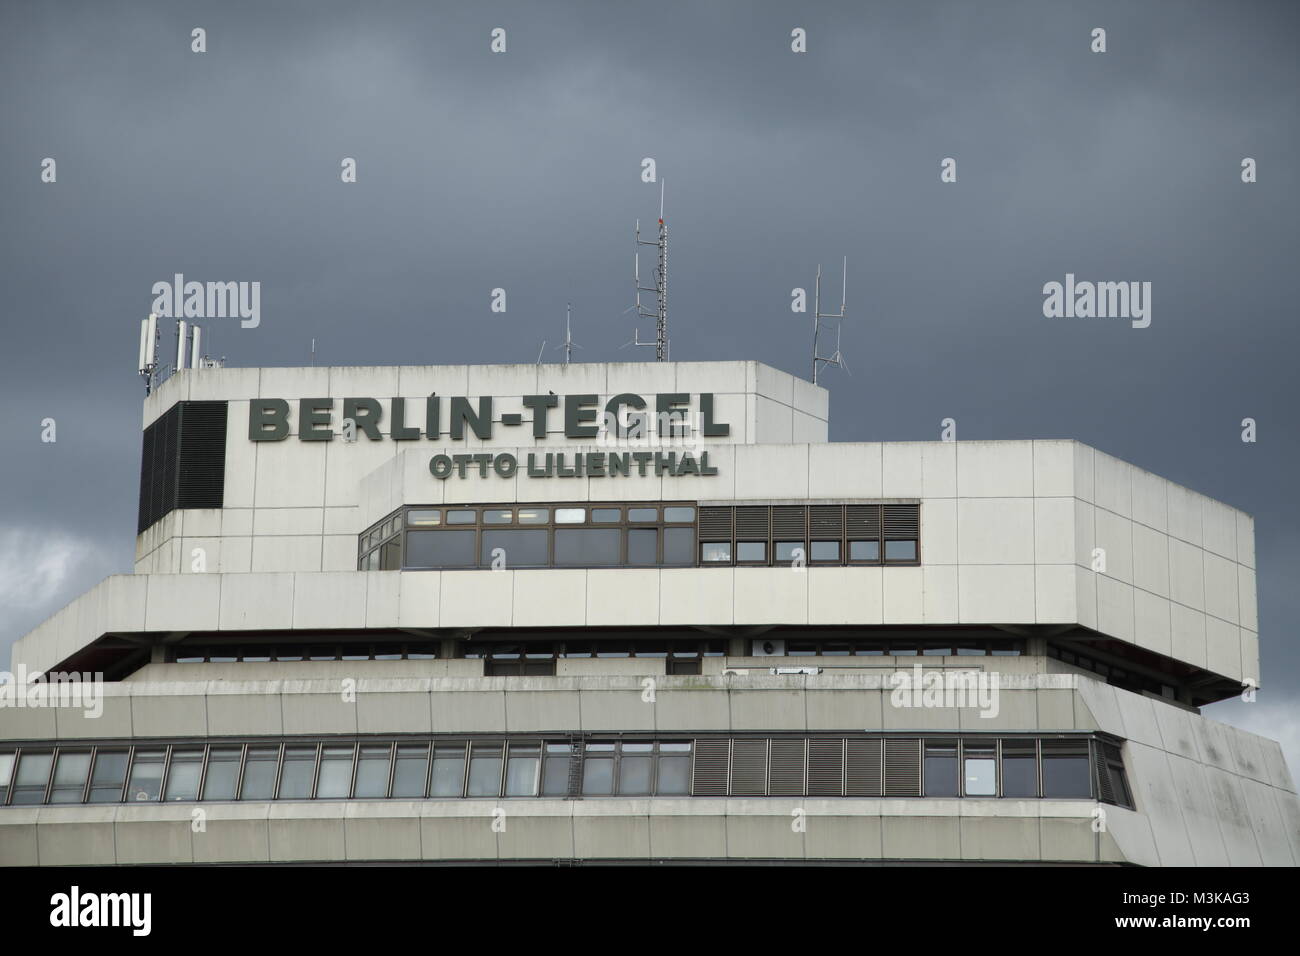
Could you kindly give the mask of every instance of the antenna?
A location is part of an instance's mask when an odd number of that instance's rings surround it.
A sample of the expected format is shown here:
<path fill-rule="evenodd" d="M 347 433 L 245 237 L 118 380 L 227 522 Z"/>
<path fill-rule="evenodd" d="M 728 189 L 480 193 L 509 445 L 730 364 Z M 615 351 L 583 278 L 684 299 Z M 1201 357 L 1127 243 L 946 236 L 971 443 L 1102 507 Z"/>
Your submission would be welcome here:
<path fill-rule="evenodd" d="M 315 338 L 310 339 L 310 360 L 313 367 L 315 366 L 316 342 Z"/>
<path fill-rule="evenodd" d="M 570 302 L 566 307 L 566 328 L 565 339 L 563 343 L 553 348 L 558 349 L 563 348 L 565 351 L 565 365 L 570 364 L 572 351 L 574 349 L 582 349 L 582 347 L 573 342 L 571 334 L 571 315 L 572 307 Z"/>
<path fill-rule="evenodd" d="M 177 341 L 175 370 L 178 371 L 185 368 L 186 353 L 187 323 L 182 319 L 177 319 Z"/>
<path fill-rule="evenodd" d="M 540 366 L 542 358 L 546 343 L 544 339 L 539 350 L 538 356 L 535 364 Z"/>
<path fill-rule="evenodd" d="M 668 234 L 664 216 L 664 200 L 665 182 L 661 180 L 661 197 L 658 223 L 659 232 L 657 241 L 647 241 L 640 238 L 639 218 L 636 222 L 635 237 L 636 246 L 655 246 L 658 250 L 658 262 L 654 288 L 640 286 L 639 248 L 634 257 L 634 286 L 636 293 L 634 305 L 626 311 L 636 310 L 638 318 L 656 318 L 656 339 L 652 342 L 640 342 L 638 330 L 634 330 L 634 340 L 629 345 L 656 347 L 656 361 L 667 361 L 669 354 L 669 342 L 667 330 L 667 246 Z M 656 309 L 651 311 L 642 306 L 640 292 L 654 292 L 656 296 Z"/>
<path fill-rule="evenodd" d="M 190 368 L 198 370 L 201 366 L 201 348 L 200 344 L 202 329 L 197 325 L 193 325 L 191 335 Z"/>
<path fill-rule="evenodd" d="M 154 374 L 157 368 L 156 356 L 157 344 L 157 316 L 151 312 L 146 318 L 141 320 L 141 331 L 138 366 L 138 373 L 144 378 L 147 396 L 151 393 Z"/>
<path fill-rule="evenodd" d="M 813 384 L 817 384 L 819 372 L 822 366 L 841 367 L 849 371 L 840 349 L 840 332 L 843 319 L 846 313 L 847 257 L 843 259 L 842 278 L 842 296 L 840 310 L 836 313 L 821 313 L 820 306 L 821 264 L 818 265 L 815 282 L 812 378 Z M 830 357 L 819 356 L 818 346 L 819 336 L 823 327 L 822 318 L 836 318 L 840 320 L 836 326 L 836 348 Z"/>

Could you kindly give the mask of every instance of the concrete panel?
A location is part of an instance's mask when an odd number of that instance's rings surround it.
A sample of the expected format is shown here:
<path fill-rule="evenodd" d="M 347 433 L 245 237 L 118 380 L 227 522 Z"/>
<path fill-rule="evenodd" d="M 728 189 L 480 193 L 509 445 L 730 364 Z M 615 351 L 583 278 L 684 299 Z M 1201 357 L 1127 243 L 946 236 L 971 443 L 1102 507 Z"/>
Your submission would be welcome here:
<path fill-rule="evenodd" d="M 506 730 L 504 688 L 507 678 L 494 678 L 491 682 L 495 687 L 490 690 L 472 690 L 467 688 L 482 687 L 480 680 L 465 680 L 458 682 L 467 689 L 453 691 L 436 686 L 431 695 L 432 719 L 433 731 L 437 733 L 502 732 Z"/>
<path fill-rule="evenodd" d="M 1075 560 L 1075 503 L 1073 498 L 1040 498 L 1034 500 L 1034 560 L 1040 564 L 1073 564 Z M 930 544 L 927 540 L 927 558 Z"/>
<path fill-rule="evenodd" d="M 285 734 L 353 734 L 358 732 L 357 707 L 355 700 L 344 699 L 345 683 L 341 681 L 313 681 L 309 682 L 285 681 L 281 704 Z M 299 689 L 309 687 L 323 689 L 331 685 L 338 689 L 334 693 L 308 692 Z"/>
<path fill-rule="evenodd" d="M 62 809 L 41 811 L 36 830 L 40 866 L 111 866 L 117 863 L 114 830 L 115 807 L 86 807 L 70 812 Z M 10 834 L 0 829 L 0 846 Z M 7 854 L 0 848 L 0 861 L 6 861 Z"/>
<path fill-rule="evenodd" d="M 530 691 L 516 691 L 505 698 L 506 729 L 511 732 L 567 731 L 584 726 L 579 696 L 571 691 Z M 648 704 L 644 706 L 648 709 L 653 709 Z"/>
<path fill-rule="evenodd" d="M 1133 520 L 1150 529 L 1163 533 L 1168 531 L 1168 501 L 1167 496 L 1168 482 L 1163 478 L 1135 467 L 1132 472 L 1132 513 Z"/>
<path fill-rule="evenodd" d="M 960 818 L 956 816 L 923 816 L 919 814 L 906 816 L 888 814 L 881 816 L 882 834 L 882 857 L 887 860 L 956 860 L 961 858 Z M 896 801 L 884 801 L 886 807 Z"/>
<path fill-rule="evenodd" d="M 366 589 L 369 575 L 365 572 L 350 571 L 296 575 L 294 586 L 293 617 L 295 629 L 365 628 L 366 615 Z"/>
<path fill-rule="evenodd" d="M 1239 611 L 1238 604 L 1239 584 L 1237 570 L 1238 566 L 1234 562 L 1207 551 L 1204 555 L 1204 574 L 1205 610 L 1207 614 L 1232 623 L 1239 622 Z"/>
<path fill-rule="evenodd" d="M 40 811 L 34 808 L 8 808 L 0 818 L 0 866 L 36 866 L 40 863 L 37 820 Z"/>
<path fill-rule="evenodd" d="M 1134 641 L 1140 646 L 1167 656 L 1172 656 L 1171 604 L 1166 598 L 1156 596 L 1142 590 L 1135 590 L 1133 594 L 1134 606 Z"/>
<path fill-rule="evenodd" d="M 1251 568 L 1255 568 L 1255 545 L 1254 518 L 1238 510 L 1235 514 L 1237 526 L 1236 532 L 1237 550 L 1236 560 L 1241 564 Z"/>
<path fill-rule="evenodd" d="M 649 844 L 654 857 L 662 859 L 722 859 L 727 857 L 726 823 L 723 815 L 724 801 L 657 800 L 651 803 L 649 822 Z"/>
<path fill-rule="evenodd" d="M 1038 623 L 1066 623 L 1077 622 L 1079 618 L 1076 579 L 1078 569 L 1072 565 L 1039 565 L 1034 568 L 1035 582 L 1035 618 Z"/>
<path fill-rule="evenodd" d="M 208 732 L 214 736 L 258 735 L 277 735 L 285 732 L 284 728 L 278 682 L 258 684 L 229 681 L 216 681 L 209 684 L 207 690 Z"/>
<path fill-rule="evenodd" d="M 733 623 L 733 602 L 734 570 L 724 568 L 714 568 L 703 572 L 698 569 L 664 569 L 659 572 L 660 592 L 659 623 L 665 625 L 684 624 L 688 625 L 729 624 Z"/>
<path fill-rule="evenodd" d="M 321 571 L 322 539 L 318 536 L 277 536 L 250 539 L 251 545 L 250 570 L 254 572 Z"/>
<path fill-rule="evenodd" d="M 302 441 L 297 438 L 297 401 L 291 403 L 290 419 L 294 435 L 282 441 L 260 443 L 256 453 L 256 483 L 254 503 L 256 507 L 317 507 L 325 505 L 325 486 L 326 446 L 331 442 L 317 441 Z M 333 425 L 336 431 L 339 427 L 337 419 L 339 412 L 336 408 Z M 318 393 L 304 393 L 304 397 L 320 397 Z"/>
<path fill-rule="evenodd" d="M 926 566 L 922 567 L 923 581 L 923 615 L 926 623 L 954 623 L 960 620 L 958 567 L 954 565 L 946 566 Z"/>
<path fill-rule="evenodd" d="M 1041 855 L 1044 862 L 1095 862 L 1098 857 L 1098 835 L 1092 832 L 1092 819 L 1090 815 L 1079 819 L 1071 819 L 1063 817 L 1041 817 L 1039 823 Z"/>
<path fill-rule="evenodd" d="M 165 805 L 127 805 L 119 808 L 114 829 L 117 861 L 119 865 L 141 864 L 184 863 L 193 862 L 191 837 L 192 809 L 188 806 Z"/>
<path fill-rule="evenodd" d="M 1244 566 L 1237 565 L 1239 621 L 1242 627 L 1254 631 L 1258 631 L 1258 619 L 1256 599 L 1256 576 L 1255 571 Z"/>
<path fill-rule="evenodd" d="M 1021 566 L 1013 565 L 961 566 L 959 570 L 959 595 L 962 623 L 1026 623 L 1035 620 L 1035 567 L 1031 564 Z"/>
<path fill-rule="evenodd" d="M 839 806 L 837 801 L 826 801 L 804 800 L 807 813 L 805 817 L 804 850 L 807 860 L 879 860 L 882 854 L 882 830 L 880 817 L 860 814 Z"/>
<path fill-rule="evenodd" d="M 1136 523 L 1132 528 L 1132 582 L 1135 586 L 1162 597 L 1169 597 L 1169 565 L 1168 536 Z"/>
<path fill-rule="evenodd" d="M 1125 762 L 1128 779 L 1138 805 L 1150 821 L 1161 866 L 1193 866 L 1196 862 L 1182 812 L 1181 800 L 1170 769 L 1168 756 L 1162 751 L 1130 741 L 1125 747 Z"/>
<path fill-rule="evenodd" d="M 990 498 L 958 500 L 958 558 L 961 564 L 1033 564 L 1035 559 L 1034 550 L 1034 504 L 1032 498 Z"/>
<path fill-rule="evenodd" d="M 1228 866 L 1260 866 L 1263 862 L 1244 788 L 1244 781 L 1232 774 L 1214 767 L 1204 766 L 1203 771 L 1213 802 L 1215 816 L 1228 858 Z"/>
<path fill-rule="evenodd" d="M 1012 861 L 1039 860 L 1041 856 L 1039 819 L 1037 815 L 996 817 L 983 815 L 975 816 L 963 816 L 959 818 L 961 854 L 962 859 L 977 861 Z"/>
<path fill-rule="evenodd" d="M 1209 498 L 1202 498 L 1202 524 L 1203 546 L 1207 552 L 1211 552 L 1233 562 L 1237 561 L 1237 547 L 1236 536 L 1238 512 L 1224 504 Z"/>
<path fill-rule="evenodd" d="M 1206 619 L 1203 613 L 1186 607 L 1175 602 L 1171 607 L 1171 620 L 1173 656 L 1180 660 L 1203 668 L 1207 666 Z"/>
<path fill-rule="evenodd" d="M 810 445 L 791 445 L 779 447 L 736 446 L 736 499 L 803 499 L 808 497 L 808 481 Z"/>
<path fill-rule="evenodd" d="M 1172 483 L 1167 484 L 1167 494 L 1169 525 L 1169 535 L 1199 548 L 1202 543 L 1202 497 L 1186 488 Z"/>
<path fill-rule="evenodd" d="M 775 679 L 793 684 L 790 690 L 767 689 L 761 690 L 732 689 L 729 696 L 731 713 L 730 726 L 734 731 L 751 730 L 804 730 L 807 725 L 804 703 L 804 693 L 801 685 L 804 679 L 796 676 Z"/>
<path fill-rule="evenodd" d="M 499 859 L 530 860 L 575 859 L 572 813 L 572 804 L 555 808 L 554 801 L 516 801 L 504 800 L 499 804 L 505 811 L 505 830 L 497 834 Z"/>
<path fill-rule="evenodd" d="M 883 570 L 883 610 L 884 624 L 918 624 L 924 622 L 924 596 L 922 567 L 890 567 Z"/>
<path fill-rule="evenodd" d="M 514 572 L 513 606 L 516 626 L 573 626 L 585 624 L 587 570 L 540 569 L 536 570 L 518 570 Z"/>
<path fill-rule="evenodd" d="M 733 620 L 738 624 L 803 624 L 808 622 L 808 569 L 785 567 L 757 568 L 739 567 L 734 570 L 734 603 Z"/>
<path fill-rule="evenodd" d="M 1132 522 L 1103 509 L 1097 509 L 1094 516 L 1095 546 L 1105 550 L 1106 558 L 1105 574 L 1114 579 L 1129 584 L 1133 583 L 1133 559 Z"/>
<path fill-rule="evenodd" d="M 879 690 L 833 690 L 829 689 L 813 690 L 820 678 L 812 678 L 809 682 L 809 690 L 804 701 L 807 728 L 811 731 L 843 731 L 849 729 L 881 728 L 882 724 L 882 700 L 884 695 Z"/>
<path fill-rule="evenodd" d="M 957 494 L 957 442 L 926 442 L 921 445 L 922 459 L 922 490 L 925 499 L 955 498 Z"/>
<path fill-rule="evenodd" d="M 398 626 L 405 628 L 433 628 L 439 626 L 441 618 L 440 611 L 441 584 L 444 573 L 432 571 L 398 572 L 400 581 L 399 588 Z M 460 572 L 445 572 L 453 575 Z"/>
<path fill-rule="evenodd" d="M 148 581 L 148 601 L 144 629 L 151 631 L 181 631 L 214 630 L 218 629 L 221 576 L 193 574 L 179 575 L 152 575 Z"/>
<path fill-rule="evenodd" d="M 573 808 L 574 855 L 580 859 L 647 859 L 650 853 L 648 809 L 650 801 L 617 800 L 609 802 L 591 800 L 574 802 Z"/>
<path fill-rule="evenodd" d="M 634 678 L 613 678 L 609 681 L 617 689 L 603 690 L 583 690 L 578 694 L 582 729 L 586 731 L 617 731 L 650 730 L 655 728 L 657 703 L 645 699 L 645 692 L 649 689 L 642 679 Z"/>
<path fill-rule="evenodd" d="M 1241 641 L 1238 627 L 1213 617 L 1205 616 L 1207 657 L 1206 668 L 1215 673 L 1237 680 L 1241 679 Z"/>
<path fill-rule="evenodd" d="M 1033 494 L 1039 497 L 1070 497 L 1074 495 L 1074 442 L 1062 440 L 1038 440 L 1032 442 L 1033 450 L 1034 483 Z"/>
<path fill-rule="evenodd" d="M 920 510 L 921 527 L 922 559 L 926 565 L 949 565 L 958 563 L 958 509 L 956 498 L 926 499 Z"/>
<path fill-rule="evenodd" d="M 292 801 L 271 804 L 268 816 L 269 840 L 269 857 L 274 862 L 303 862 L 341 860 L 347 859 L 344 817 L 347 808 L 344 803 Z"/>
<path fill-rule="evenodd" d="M 1091 447 L 1078 442 L 1074 442 L 1074 496 L 1084 502 L 1092 503 L 1095 499 L 1094 461 L 1095 453 Z"/>
<path fill-rule="evenodd" d="M 699 678 L 686 678 L 666 679 L 663 687 L 656 692 L 655 720 L 657 730 L 670 732 L 683 731 L 697 731 L 705 728 L 725 731 L 731 729 L 730 704 L 727 693 L 709 690 Z"/>
<path fill-rule="evenodd" d="M 427 801 L 421 804 L 420 841 L 422 858 L 428 860 L 493 860 L 497 858 L 497 834 L 492 828 L 495 801 L 475 801 L 466 803 L 461 801 Z"/>
<path fill-rule="evenodd" d="M 1094 473 L 1095 479 L 1094 502 L 1099 508 L 1109 511 L 1123 518 L 1132 518 L 1132 476 L 1136 469 L 1131 465 L 1104 453 L 1096 452 L 1094 458 Z"/>
<path fill-rule="evenodd" d="M 213 804 L 206 806 L 206 831 L 192 834 L 194 862 L 214 864 L 229 863 L 260 863 L 270 861 L 270 834 L 268 822 L 271 803 L 253 803 L 249 804 Z"/>
<path fill-rule="evenodd" d="M 1134 590 L 1131 585 L 1115 580 L 1107 575 L 1099 575 L 1097 581 L 1097 629 L 1103 633 L 1129 641 L 1134 641 L 1135 614 L 1134 609 Z"/>
<path fill-rule="evenodd" d="M 957 483 L 959 496 L 963 498 L 984 497 L 996 498 L 1033 497 L 1034 490 L 1033 443 L 1029 441 L 969 442 L 957 442 Z"/>
<path fill-rule="evenodd" d="M 1204 611 L 1204 585 L 1203 550 L 1176 539 L 1170 539 L 1170 596 L 1174 601 L 1199 611 Z"/>
<path fill-rule="evenodd" d="M 183 692 L 182 688 L 193 688 L 200 685 L 162 685 L 151 688 L 153 692 L 147 696 L 137 694 L 131 698 L 133 732 L 135 736 L 147 737 L 191 736 L 204 738 L 208 733 L 206 703 L 204 695 Z"/>
<path fill-rule="evenodd" d="M 359 733 L 428 733 L 434 731 L 429 700 L 430 681 L 399 681 L 365 680 L 358 683 L 356 698 L 356 720 Z M 396 686 L 412 684 L 420 689 L 408 686 L 400 692 Z"/>
<path fill-rule="evenodd" d="M 811 444 L 808 449 L 808 497 L 813 498 L 877 498 L 881 496 L 881 446 L 877 444 L 837 443 Z"/>
<path fill-rule="evenodd" d="M 221 630 L 283 630 L 293 627 L 294 574 L 286 573 L 273 574 L 230 574 L 221 576 L 221 584 L 219 625 Z"/>
<path fill-rule="evenodd" d="M 1037 717 L 1035 721 L 1025 724 L 1028 729 L 1054 730 L 1081 729 L 1096 729 L 1095 722 L 1086 708 L 1076 709 L 1076 692 L 1068 689 L 1040 688 L 1034 693 Z"/>
<path fill-rule="evenodd" d="M 419 803 L 391 803 L 351 802 L 345 804 L 344 829 L 344 844 L 346 848 L 346 859 L 360 861 L 418 860 L 421 856 Z"/>
<path fill-rule="evenodd" d="M 882 443 L 882 496 L 889 498 L 920 498 L 924 496 L 923 483 L 923 455 L 921 443 L 899 443 Z"/>
<path fill-rule="evenodd" d="M 488 570 L 464 570 L 444 573 L 441 591 L 440 624 L 444 627 L 508 627 L 513 623 L 513 576 L 520 572 L 506 571 L 496 572 Z M 580 615 L 583 604 L 579 604 L 577 611 Z"/>
<path fill-rule="evenodd" d="M 799 860 L 804 859 L 804 834 L 793 830 L 791 824 L 793 820 L 792 812 L 799 804 L 784 800 L 765 801 L 761 807 L 753 807 L 754 801 L 729 800 L 726 820 L 727 842 L 727 857 L 731 859 L 768 858 Z M 745 808 L 737 812 L 737 803 Z"/>

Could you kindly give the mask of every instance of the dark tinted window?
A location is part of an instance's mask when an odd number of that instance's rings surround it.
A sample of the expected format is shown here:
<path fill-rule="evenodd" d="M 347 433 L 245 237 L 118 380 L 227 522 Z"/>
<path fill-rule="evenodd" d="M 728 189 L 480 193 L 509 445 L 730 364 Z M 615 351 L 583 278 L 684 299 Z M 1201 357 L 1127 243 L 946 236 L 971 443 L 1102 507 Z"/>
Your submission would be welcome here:
<path fill-rule="evenodd" d="M 475 562 L 475 532 L 471 530 L 433 530 L 429 531 L 411 531 L 407 533 L 407 545 L 406 566 L 412 568 L 460 567 L 474 566 Z"/>
<path fill-rule="evenodd" d="M 621 534 L 618 529 L 562 528 L 555 531 L 555 562 L 556 566 L 581 567 L 606 566 L 617 565 L 620 560 Z"/>
<path fill-rule="evenodd" d="M 545 566 L 548 562 L 548 531 L 544 529 L 503 530 L 485 530 L 482 535 L 480 562 L 484 566 L 491 566 L 494 557 L 493 551 L 500 548 L 503 552 L 502 558 L 506 568 Z M 444 534 L 450 532 L 434 532 Z"/>

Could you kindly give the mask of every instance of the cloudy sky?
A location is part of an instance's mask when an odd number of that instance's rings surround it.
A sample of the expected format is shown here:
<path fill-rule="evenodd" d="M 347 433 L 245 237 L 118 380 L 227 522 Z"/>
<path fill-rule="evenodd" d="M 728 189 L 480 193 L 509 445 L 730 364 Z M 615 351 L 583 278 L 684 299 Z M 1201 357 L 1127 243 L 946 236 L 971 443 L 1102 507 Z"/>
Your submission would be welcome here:
<path fill-rule="evenodd" d="M 849 259 L 849 315 L 842 336 L 852 375 L 830 371 L 833 440 L 933 440 L 948 416 L 962 439 L 1076 438 L 1255 515 L 1264 689 L 1257 704 L 1223 703 L 1207 713 L 1284 740 L 1293 770 L 1300 767 L 1300 587 L 1295 269 L 1300 211 L 1295 184 L 1298 9 L 1294 3 L 1148 2 L 678 2 L 78 3 L 4 0 L 0 15 L 0 268 L 5 296 L 0 372 L 0 662 L 13 640 L 105 575 L 131 570 L 139 460 L 138 328 L 156 282 L 173 276 L 262 282 L 261 327 L 210 323 L 209 350 L 240 366 L 304 365 L 315 337 L 319 364 L 532 362 L 542 342 L 563 339 L 564 303 L 571 301 L 583 361 L 630 359 L 632 221 L 654 219 L 659 187 L 640 182 L 641 159 L 655 158 L 672 231 L 671 337 L 676 360 L 752 358 L 806 376 L 809 328 L 789 310 L 790 289 L 810 285 L 816 266 Z M 1043 318 L 1041 287 L 1069 272 L 1083 279 L 1152 282 L 1152 324 Z M 507 289 L 507 313 L 489 312 L 490 289 Z M 1258 183 L 1241 183 L 1241 158 L 1258 160 Z M 357 159 L 358 183 L 340 182 L 342 158 Z M 1244 416 L 1258 420 L 1258 442 L 1239 440 Z M 957 159 L 957 183 L 939 182 L 944 157 Z M 43 418 L 57 420 L 57 442 L 39 441 Z M 807 53 L 790 51 L 793 28 L 807 30 Z M 494 27 L 506 29 L 506 53 L 488 49 Z M 1106 53 L 1089 51 L 1094 27 L 1106 29 Z M 56 159 L 57 183 L 40 182 L 44 158 Z M 207 53 L 191 52 L 193 28 L 206 29 Z"/>

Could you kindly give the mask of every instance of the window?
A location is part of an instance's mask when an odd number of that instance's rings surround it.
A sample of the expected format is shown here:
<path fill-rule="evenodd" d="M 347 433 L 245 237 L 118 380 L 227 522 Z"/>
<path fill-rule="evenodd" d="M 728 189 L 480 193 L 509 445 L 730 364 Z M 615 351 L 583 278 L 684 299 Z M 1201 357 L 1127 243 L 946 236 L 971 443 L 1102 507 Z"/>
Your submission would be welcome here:
<path fill-rule="evenodd" d="M 776 564 L 790 564 L 798 560 L 806 558 L 806 552 L 803 541 L 777 541 L 774 545 L 774 555 Z"/>
<path fill-rule="evenodd" d="M 518 523 L 521 525 L 530 525 L 547 524 L 550 519 L 550 508 L 525 507 L 521 507 L 518 512 Z"/>
<path fill-rule="evenodd" d="M 817 562 L 840 562 L 840 541 L 825 541 L 819 540 L 811 542 L 811 560 Z"/>
<path fill-rule="evenodd" d="M 555 534 L 555 566 L 560 567 L 582 567 L 615 566 L 620 564 L 621 534 L 617 529 L 584 528 L 580 529 L 556 529 Z"/>
<path fill-rule="evenodd" d="M 475 565 L 475 546 L 476 532 L 472 530 L 429 530 L 407 532 L 405 566 L 409 568 L 445 568 L 470 567 Z"/>
<path fill-rule="evenodd" d="M 585 522 L 586 511 L 582 508 L 561 508 L 556 510 L 555 524 L 580 524 Z"/>
<path fill-rule="evenodd" d="M 435 509 L 422 509 L 420 510 L 411 510 L 406 513 L 406 523 L 408 527 L 418 528 L 423 527 L 433 527 L 441 524 L 441 510 Z"/>
<path fill-rule="evenodd" d="M 661 795 L 685 794 L 689 792 L 692 744 L 688 741 L 682 742 L 665 742 L 659 744 L 659 751 L 657 793 Z"/>
<path fill-rule="evenodd" d="M 213 747 L 209 749 L 208 764 L 203 790 L 203 800 L 232 800 L 236 797 L 239 772 L 243 747 Z"/>
<path fill-rule="evenodd" d="M 583 769 L 583 784 L 582 791 L 584 795 L 608 795 L 613 793 L 614 775 L 614 757 L 615 743 L 587 743 Z"/>
<path fill-rule="evenodd" d="M 50 803 L 83 803 L 83 796 L 90 768 L 91 755 L 89 751 L 72 752 L 60 751 L 55 767 L 50 796 Z"/>
<path fill-rule="evenodd" d="M 501 557 L 506 568 L 525 567 L 545 567 L 549 562 L 549 532 L 544 529 L 504 529 L 500 530 L 485 530 L 482 535 L 480 562 L 483 566 L 492 566 L 496 558 Z"/>
<path fill-rule="evenodd" d="M 130 802 L 158 801 L 160 795 L 166 753 L 165 749 L 147 750 L 136 749 L 132 763 L 126 798 Z"/>
<path fill-rule="evenodd" d="M 1036 741 L 1031 739 L 1003 740 L 1002 745 L 1002 792 L 1004 797 L 1015 797 L 1030 798 L 1038 796 Z"/>
<path fill-rule="evenodd" d="M 885 541 L 885 558 L 887 562 L 913 562 L 917 560 L 917 542 L 910 541 Z"/>
<path fill-rule="evenodd" d="M 851 562 L 857 562 L 878 563 L 880 559 L 880 542 L 876 540 L 855 540 L 849 542 L 849 558 Z"/>
<path fill-rule="evenodd" d="M 311 795 L 317 754 L 317 746 L 287 746 L 285 750 L 278 797 L 282 799 L 309 799 Z"/>
<path fill-rule="evenodd" d="M 458 744 L 435 744 L 430 795 L 436 797 L 459 797 L 463 794 L 465 763 L 465 743 Z"/>
<path fill-rule="evenodd" d="M 362 745 L 356 771 L 355 798 L 383 798 L 387 796 L 392 747 L 388 744 L 381 745 Z"/>
<path fill-rule="evenodd" d="M 766 542 L 741 541 L 737 543 L 737 561 L 743 563 L 755 563 L 766 564 L 767 548 Z"/>
<path fill-rule="evenodd" d="M 944 740 L 942 741 L 927 741 L 925 745 L 924 792 L 926 797 L 955 797 L 960 795 L 957 777 L 957 741 Z"/>
<path fill-rule="evenodd" d="M 693 528 L 665 528 L 663 533 L 664 541 L 663 566 L 688 566 L 694 564 L 694 550 L 695 532 Z"/>
<path fill-rule="evenodd" d="M 279 758 L 279 746 L 255 747 L 249 747 L 240 797 L 244 800 L 269 800 L 274 795 Z"/>
<path fill-rule="evenodd" d="M 617 508 L 593 508 L 591 514 L 591 522 L 594 524 L 599 524 L 618 523 L 621 519 L 621 509 Z"/>
<path fill-rule="evenodd" d="M 1087 741 L 1043 741 L 1041 745 L 1043 797 L 1088 799 L 1092 796 L 1089 770 L 1090 766 Z"/>
<path fill-rule="evenodd" d="M 393 774 L 392 793 L 393 798 L 423 798 L 426 792 L 426 782 L 429 766 L 429 744 L 398 744 L 397 749 L 397 758 Z M 360 774 L 357 786 L 360 788 Z"/>
<path fill-rule="evenodd" d="M 450 525 L 459 525 L 474 524 L 477 517 L 477 511 L 470 509 L 457 509 L 446 511 L 446 522 Z"/>
<path fill-rule="evenodd" d="M 352 778 L 355 749 L 354 745 L 338 746 L 327 745 L 322 748 L 320 760 L 319 779 L 317 783 L 316 798 L 321 799 L 333 799 L 346 798 L 350 795 L 352 787 Z"/>
<path fill-rule="evenodd" d="M 674 507 L 670 506 L 664 508 L 664 521 L 670 523 L 694 522 L 695 518 L 695 509 L 692 507 Z"/>
<path fill-rule="evenodd" d="M 499 743 L 484 743 L 474 742 L 472 746 L 468 785 L 468 797 L 498 796 L 501 792 L 502 751 L 504 747 Z"/>
<path fill-rule="evenodd" d="M 0 753 L 0 806 L 6 805 L 15 759 L 14 753 L 10 752 Z"/>
<path fill-rule="evenodd" d="M 628 520 L 632 522 L 657 522 L 659 519 L 659 512 L 657 507 L 630 507 L 628 511 Z"/>
<path fill-rule="evenodd" d="M 506 796 L 534 796 L 538 793 L 540 762 L 540 744 L 522 744 L 510 743 L 506 772 Z"/>
<path fill-rule="evenodd" d="M 197 801 L 204 754 L 203 747 L 173 749 L 167 780 L 165 796 L 166 801 Z"/>
<path fill-rule="evenodd" d="M 986 797 L 996 796 L 996 745 L 992 743 L 963 741 L 962 748 L 963 774 L 963 792 L 965 796 Z"/>
<path fill-rule="evenodd" d="M 114 803 L 122 801 L 129 755 L 128 750 L 101 750 L 96 753 L 90 786 L 89 799 L 90 803 Z"/>
<path fill-rule="evenodd" d="M 563 742 L 546 742 L 545 747 L 545 756 L 541 791 L 543 796 L 562 796 L 567 794 L 569 769 L 571 764 L 573 749 L 570 744 Z"/>
<path fill-rule="evenodd" d="M 629 566 L 652 566 L 658 564 L 658 531 L 654 529 L 629 529 L 628 534 L 628 547 L 627 562 Z"/>
<path fill-rule="evenodd" d="M 732 555 L 730 542 L 705 542 L 700 544 L 701 554 L 701 562 L 705 564 L 719 562 L 731 563 Z"/>
<path fill-rule="evenodd" d="M 483 524 L 490 525 L 510 524 L 513 520 L 513 510 L 509 509 L 484 509 L 483 514 Z"/>

